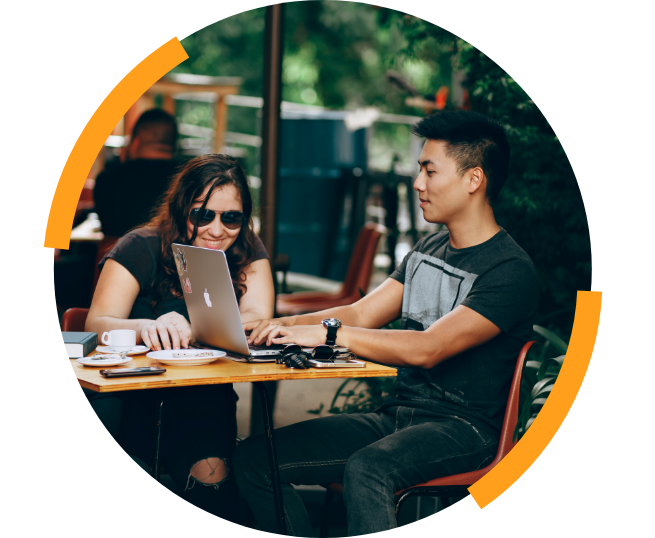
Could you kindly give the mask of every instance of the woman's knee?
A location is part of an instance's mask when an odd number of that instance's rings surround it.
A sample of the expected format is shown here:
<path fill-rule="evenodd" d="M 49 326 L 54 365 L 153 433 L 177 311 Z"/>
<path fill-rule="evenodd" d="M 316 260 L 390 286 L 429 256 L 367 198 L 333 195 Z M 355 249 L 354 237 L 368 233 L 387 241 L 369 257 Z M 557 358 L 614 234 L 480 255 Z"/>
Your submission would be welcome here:
<path fill-rule="evenodd" d="M 193 465 L 190 472 L 190 476 L 196 481 L 206 485 L 213 485 L 218 484 L 227 478 L 229 470 L 226 460 L 218 457 L 211 457 L 199 461 Z"/>

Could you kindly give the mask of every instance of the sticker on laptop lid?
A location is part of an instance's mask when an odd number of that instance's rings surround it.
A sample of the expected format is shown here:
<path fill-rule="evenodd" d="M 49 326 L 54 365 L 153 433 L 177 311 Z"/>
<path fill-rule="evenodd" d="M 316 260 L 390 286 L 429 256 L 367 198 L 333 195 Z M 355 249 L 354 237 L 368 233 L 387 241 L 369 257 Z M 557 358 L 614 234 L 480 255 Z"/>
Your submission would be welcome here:
<path fill-rule="evenodd" d="M 175 262 L 178 273 L 181 278 L 183 276 L 183 272 L 187 271 L 187 262 L 184 256 L 184 252 L 177 248 L 177 251 L 174 255 Z"/>
<path fill-rule="evenodd" d="M 184 281 L 184 285 L 183 287 L 185 292 L 188 293 L 192 293 L 192 289 L 190 279 L 187 277 Z"/>

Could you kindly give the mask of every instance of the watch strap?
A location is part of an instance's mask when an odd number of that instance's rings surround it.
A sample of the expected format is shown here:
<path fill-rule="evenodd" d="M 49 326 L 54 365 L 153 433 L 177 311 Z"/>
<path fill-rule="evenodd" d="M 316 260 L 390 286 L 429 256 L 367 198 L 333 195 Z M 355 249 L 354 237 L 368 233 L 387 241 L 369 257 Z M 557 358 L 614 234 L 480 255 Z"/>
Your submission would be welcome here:
<path fill-rule="evenodd" d="M 326 344 L 331 346 L 335 345 L 338 327 L 334 326 L 327 326 L 327 331 Z"/>

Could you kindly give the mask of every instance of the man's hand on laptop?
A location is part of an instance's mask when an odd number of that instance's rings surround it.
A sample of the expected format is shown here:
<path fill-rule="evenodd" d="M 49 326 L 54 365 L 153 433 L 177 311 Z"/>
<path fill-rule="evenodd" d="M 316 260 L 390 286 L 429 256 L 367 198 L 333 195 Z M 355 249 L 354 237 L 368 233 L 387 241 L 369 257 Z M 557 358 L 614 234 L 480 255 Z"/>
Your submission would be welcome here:
<path fill-rule="evenodd" d="M 173 349 L 188 348 L 193 339 L 193 335 L 190 325 L 184 316 L 176 312 L 170 312 L 161 316 L 156 320 L 150 320 L 142 327 L 141 334 L 144 344 L 152 350 L 158 351 L 164 349 L 168 350 Z"/>
<path fill-rule="evenodd" d="M 295 316 L 290 317 L 267 319 L 263 319 L 244 322 L 243 325 L 246 334 L 250 333 L 247 340 L 248 344 L 260 345 L 264 342 L 271 331 L 279 326 L 291 327 L 295 321 Z"/>
<path fill-rule="evenodd" d="M 273 326 L 267 335 L 266 341 L 266 345 L 294 343 L 304 347 L 316 347 L 326 343 L 326 328 L 320 323 L 315 325 L 280 326 L 280 325 Z"/>

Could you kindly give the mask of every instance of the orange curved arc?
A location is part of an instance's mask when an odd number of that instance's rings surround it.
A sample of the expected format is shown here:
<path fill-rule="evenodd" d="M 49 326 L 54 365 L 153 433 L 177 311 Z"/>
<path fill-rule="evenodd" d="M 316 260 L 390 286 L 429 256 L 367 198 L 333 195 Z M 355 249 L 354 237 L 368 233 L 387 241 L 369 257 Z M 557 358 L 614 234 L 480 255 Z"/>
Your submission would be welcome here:
<path fill-rule="evenodd" d="M 148 56 L 126 75 L 104 100 L 95 112 L 83 130 L 70 154 L 59 180 L 50 211 L 47 226 L 44 247 L 68 249 L 71 230 L 77 203 L 85 181 L 96 157 L 106 140 L 120 120 L 141 95 L 166 73 L 189 57 L 177 38 L 173 38 Z"/>
<path fill-rule="evenodd" d="M 535 461 L 551 440 L 564 420 L 581 386 L 589 364 L 597 335 L 600 316 L 602 294 L 597 292 L 578 291 L 575 319 L 569 346 L 561 371 L 550 395 L 536 419 L 520 441 L 502 461 L 485 476 L 468 489 L 479 506 L 483 508 L 494 500 L 513 484 Z"/>

